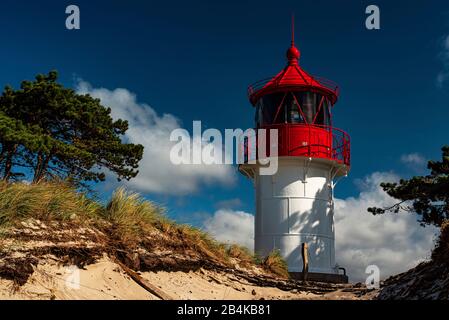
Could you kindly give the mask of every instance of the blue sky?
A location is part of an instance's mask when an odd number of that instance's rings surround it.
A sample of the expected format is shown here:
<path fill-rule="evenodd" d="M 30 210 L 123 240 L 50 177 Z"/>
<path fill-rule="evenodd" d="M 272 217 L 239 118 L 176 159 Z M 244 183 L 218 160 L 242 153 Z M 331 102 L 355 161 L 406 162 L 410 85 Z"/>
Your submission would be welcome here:
<path fill-rule="evenodd" d="M 335 196 L 342 198 L 359 195 L 358 181 L 375 172 L 393 171 L 403 177 L 416 173 L 401 162 L 401 156 L 417 152 L 426 158 L 439 158 L 441 145 L 449 143 L 448 122 L 449 80 L 438 87 L 436 80 L 439 73 L 444 72 L 444 63 L 441 57 L 443 38 L 449 34 L 449 3 L 445 1 L 355 1 L 202 1 L 157 2 L 149 1 L 54 1 L 22 2 L 3 0 L 0 12 L 1 64 L 0 85 L 10 84 L 17 87 L 22 79 L 32 79 L 35 74 L 57 69 L 64 85 L 76 87 L 78 77 L 88 82 L 95 88 L 125 88 L 136 95 L 138 102 L 147 104 L 159 114 L 169 113 L 177 117 L 183 126 L 189 130 L 193 120 L 202 120 L 204 126 L 219 129 L 252 127 L 253 110 L 246 97 L 246 85 L 275 74 L 285 66 L 285 52 L 290 42 L 290 13 L 296 12 L 296 41 L 302 54 L 300 64 L 310 73 L 326 77 L 338 83 L 341 88 L 341 97 L 334 110 L 334 125 L 349 132 L 352 140 L 352 165 L 349 177 L 338 184 Z M 234 184 L 202 184 L 194 193 L 181 196 L 146 192 L 145 196 L 167 205 L 171 217 L 198 224 L 203 218 L 217 209 L 217 203 L 238 198 L 242 204 L 233 201 L 234 207 L 247 212 L 254 212 L 253 190 L 250 181 L 238 176 Z M 65 6 L 76 3 L 81 9 L 81 30 L 69 31 L 65 29 Z M 368 31 L 365 27 L 365 7 L 370 4 L 379 5 L 381 12 L 381 31 Z M 106 195 L 111 189 L 103 185 L 97 188 Z"/>

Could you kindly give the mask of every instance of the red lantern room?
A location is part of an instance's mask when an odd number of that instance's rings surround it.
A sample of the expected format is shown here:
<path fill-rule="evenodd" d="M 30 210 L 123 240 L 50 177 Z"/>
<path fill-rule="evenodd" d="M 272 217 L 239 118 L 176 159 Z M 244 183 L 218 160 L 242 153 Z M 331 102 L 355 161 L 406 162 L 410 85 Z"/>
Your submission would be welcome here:
<path fill-rule="evenodd" d="M 332 118 L 332 109 L 338 99 L 339 90 L 337 85 L 331 81 L 310 75 L 300 67 L 299 62 L 301 54 L 294 44 L 294 34 L 292 30 L 292 39 L 290 48 L 286 52 L 288 63 L 286 67 L 274 77 L 259 81 L 249 86 L 248 91 L 249 100 L 256 109 L 256 128 L 278 129 L 279 140 L 278 149 L 278 156 L 301 156 L 334 160 L 349 167 L 350 163 L 350 139 L 348 134 L 341 130 L 333 127 Z"/>

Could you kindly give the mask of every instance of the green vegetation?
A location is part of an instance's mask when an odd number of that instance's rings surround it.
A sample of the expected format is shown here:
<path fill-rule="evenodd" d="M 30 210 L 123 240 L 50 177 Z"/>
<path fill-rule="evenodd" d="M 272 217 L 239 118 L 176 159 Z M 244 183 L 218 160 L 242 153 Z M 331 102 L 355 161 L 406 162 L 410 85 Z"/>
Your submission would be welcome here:
<path fill-rule="evenodd" d="M 287 278 L 289 277 L 287 265 L 286 261 L 283 259 L 279 251 L 280 250 L 273 250 L 262 262 L 262 266 L 273 273 Z"/>
<path fill-rule="evenodd" d="M 33 184 L 0 182 L 0 231 L 11 226 L 19 226 L 21 222 L 31 218 L 38 219 L 43 222 L 57 221 L 71 223 L 98 230 L 106 234 L 110 242 L 108 246 L 131 251 L 139 246 L 150 248 L 154 246 L 168 247 L 182 254 L 185 250 L 189 250 L 205 259 L 204 263 L 212 262 L 231 267 L 231 259 L 236 259 L 239 265 L 246 267 L 257 264 L 273 274 L 288 277 L 287 266 L 277 250 L 261 261 L 250 253 L 248 249 L 235 245 L 227 245 L 218 242 L 205 232 L 189 225 L 178 224 L 165 216 L 165 209 L 150 201 L 146 200 L 136 193 L 128 192 L 123 187 L 116 190 L 105 206 L 93 200 L 66 183 L 57 181 L 53 182 L 48 181 Z"/>
<path fill-rule="evenodd" d="M 82 221 L 90 220 L 96 217 L 101 210 L 101 205 L 87 198 L 84 194 L 76 192 L 66 184 L 57 182 L 51 183 L 42 183 L 31 185 L 20 183 L 15 183 L 9 184 L 4 182 L 0 182 L 0 226 L 9 225 L 32 217 L 33 218 L 44 220 L 66 220 L 73 219 L 77 217 Z"/>
<path fill-rule="evenodd" d="M 273 254 L 262 261 L 251 254 L 247 249 L 234 245 L 229 246 L 218 242 L 200 229 L 187 225 L 179 225 L 167 218 L 162 207 L 122 188 L 117 189 L 106 206 L 80 192 L 92 182 L 104 181 L 106 171 L 116 175 L 118 180 L 134 178 L 138 173 L 138 164 L 143 155 L 143 146 L 122 142 L 123 137 L 128 129 L 128 122 L 121 119 L 112 120 L 111 109 L 89 95 L 81 95 L 57 82 L 58 76 L 56 70 L 46 74 L 38 74 L 34 81 L 23 81 L 19 90 L 6 86 L 0 97 L 0 235 L 8 235 L 4 231 L 11 226 L 20 227 L 19 223 L 32 218 L 45 222 L 66 222 L 65 226 L 81 226 L 98 230 L 99 238 L 91 241 L 103 241 L 105 246 L 115 255 L 125 259 L 131 259 L 136 266 L 146 259 L 149 265 L 158 264 L 149 255 L 137 258 L 129 258 L 128 254 L 134 255 L 140 250 L 149 252 L 155 248 L 173 252 L 178 256 L 167 259 L 182 261 L 182 256 L 188 251 L 197 263 L 205 261 L 228 267 L 233 259 L 241 265 L 259 264 L 275 274 L 287 275 L 286 266 L 279 254 Z M 20 180 L 30 181 L 30 184 L 19 182 Z"/>
<path fill-rule="evenodd" d="M 368 211 L 375 215 L 390 212 L 399 213 L 400 211 L 415 212 L 420 216 L 420 222 L 421 226 L 430 225 L 442 226 L 444 222 L 449 219 L 449 145 L 442 148 L 442 161 L 428 161 L 428 169 L 431 170 L 430 174 L 425 176 L 416 176 L 410 179 L 401 179 L 399 183 L 382 183 L 380 187 L 392 197 L 400 201 L 388 208 L 368 208 Z"/>
<path fill-rule="evenodd" d="M 252 254 L 248 248 L 234 244 L 233 244 L 228 247 L 227 252 L 228 256 L 232 258 L 236 258 L 240 260 L 244 265 L 250 265 L 256 263 L 258 263 L 256 256 Z"/>
<path fill-rule="evenodd" d="M 100 213 L 102 217 L 113 224 L 115 233 L 117 236 L 127 242 L 134 240 L 138 241 L 139 238 L 143 237 L 148 230 L 154 226 L 157 221 L 165 220 L 163 217 L 163 209 L 151 202 L 143 199 L 136 193 L 129 193 L 123 188 L 119 188 L 114 193 L 112 197 L 106 206 Z"/>
<path fill-rule="evenodd" d="M 87 95 L 81 95 L 57 82 L 57 72 L 53 71 L 45 75 L 37 75 L 35 81 L 22 81 L 19 91 L 7 86 L 0 97 L 0 178 L 5 181 L 23 179 L 36 182 L 57 177 L 77 185 L 90 181 L 96 182 L 105 180 L 105 169 L 115 174 L 118 179 L 131 179 L 137 175 L 138 164 L 143 154 L 143 146 L 125 143 L 121 139 L 128 129 L 128 122 L 120 119 L 112 120 L 111 109 L 100 104 L 100 100 Z"/>

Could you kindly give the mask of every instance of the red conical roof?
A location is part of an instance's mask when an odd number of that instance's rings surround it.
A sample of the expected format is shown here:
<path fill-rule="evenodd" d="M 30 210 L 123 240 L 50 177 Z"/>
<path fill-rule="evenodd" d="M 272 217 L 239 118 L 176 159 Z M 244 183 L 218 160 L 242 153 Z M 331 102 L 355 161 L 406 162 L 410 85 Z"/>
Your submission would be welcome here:
<path fill-rule="evenodd" d="M 328 97 L 332 104 L 336 103 L 338 96 L 338 86 L 331 81 L 321 78 L 313 77 L 302 69 L 299 65 L 300 51 L 295 47 L 293 39 L 291 46 L 287 51 L 288 65 L 274 77 L 257 82 L 248 88 L 248 92 L 251 103 L 255 105 L 260 97 L 270 93 L 290 91 L 307 91 L 320 93 Z"/>

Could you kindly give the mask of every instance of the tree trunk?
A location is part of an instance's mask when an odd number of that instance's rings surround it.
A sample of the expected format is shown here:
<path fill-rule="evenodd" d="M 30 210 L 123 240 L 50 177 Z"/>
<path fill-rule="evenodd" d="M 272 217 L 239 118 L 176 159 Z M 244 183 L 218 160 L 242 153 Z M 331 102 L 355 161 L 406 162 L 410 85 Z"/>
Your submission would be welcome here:
<path fill-rule="evenodd" d="M 4 172 L 3 181 L 8 182 L 11 176 L 12 167 L 12 161 L 14 156 L 17 149 L 17 144 L 15 144 L 7 148 L 7 153 L 5 161 L 5 165 Z"/>
<path fill-rule="evenodd" d="M 40 173 L 42 165 L 43 160 L 43 156 L 41 151 L 39 151 L 37 157 L 37 163 L 34 172 L 33 183 L 37 183 L 39 181 L 40 177 Z"/>
<path fill-rule="evenodd" d="M 37 183 L 44 177 L 46 172 L 47 172 L 48 164 L 52 156 L 51 154 L 45 157 L 41 152 L 39 152 L 38 157 L 38 162 L 36 166 L 34 177 L 33 179 L 33 183 Z"/>

